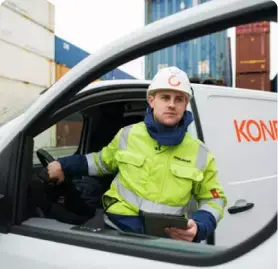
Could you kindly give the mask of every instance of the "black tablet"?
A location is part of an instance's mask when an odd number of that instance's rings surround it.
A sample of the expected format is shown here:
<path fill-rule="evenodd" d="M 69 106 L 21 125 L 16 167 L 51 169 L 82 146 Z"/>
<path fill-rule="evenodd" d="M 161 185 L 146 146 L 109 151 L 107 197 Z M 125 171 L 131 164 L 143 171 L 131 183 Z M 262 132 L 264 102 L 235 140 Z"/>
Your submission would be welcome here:
<path fill-rule="evenodd" d="M 188 219 L 184 216 L 180 216 L 168 215 L 153 213 L 148 213 L 144 212 L 143 216 L 144 224 L 144 228 L 145 234 L 154 236 L 163 237 L 169 237 L 167 233 L 165 232 L 165 228 L 170 227 L 181 228 L 185 228 L 187 227 Z"/>

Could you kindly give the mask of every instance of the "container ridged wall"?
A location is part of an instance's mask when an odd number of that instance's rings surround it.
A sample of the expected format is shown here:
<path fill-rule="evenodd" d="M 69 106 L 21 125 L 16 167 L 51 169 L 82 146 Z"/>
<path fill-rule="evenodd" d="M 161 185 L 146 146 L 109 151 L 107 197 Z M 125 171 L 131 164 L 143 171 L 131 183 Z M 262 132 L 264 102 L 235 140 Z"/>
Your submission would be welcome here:
<path fill-rule="evenodd" d="M 57 74 L 57 78 L 59 78 L 76 65 L 81 61 L 90 55 L 88 52 L 63 39 L 57 36 L 55 36 L 55 59 Z M 125 79 L 135 79 L 134 77 L 121 70 L 117 68 L 107 73 L 100 78 L 100 80 L 104 80 Z"/>
<path fill-rule="evenodd" d="M 236 87 L 241 88 L 258 90 L 269 91 L 271 90 L 270 71 L 270 23 L 266 21 L 257 22 L 236 27 Z"/>
<path fill-rule="evenodd" d="M 208 35 L 189 41 L 180 43 L 153 53 L 146 56 L 145 67 L 145 75 L 146 79 L 152 79 L 153 77 L 160 68 L 173 65 L 177 66 L 186 72 L 191 79 L 195 78 L 203 81 L 207 79 L 222 81 L 223 83 L 227 84 L 227 73 L 226 68 L 227 64 L 227 53 L 228 49 L 227 42 L 227 31 L 223 31 Z M 145 24 L 148 24 L 183 10 L 208 1 L 206 0 L 145 0 Z"/>
<path fill-rule="evenodd" d="M 0 6 L 0 103 L 0 125 L 9 118 L 19 113 L 19 108 L 26 106 L 39 97 L 40 93 L 55 82 L 55 70 L 54 57 L 55 7 L 46 0 L 27 1 L 17 0 L 6 0 Z M 35 147 L 51 147 L 56 145 L 55 135 L 56 129 L 52 127 L 35 138 Z"/>

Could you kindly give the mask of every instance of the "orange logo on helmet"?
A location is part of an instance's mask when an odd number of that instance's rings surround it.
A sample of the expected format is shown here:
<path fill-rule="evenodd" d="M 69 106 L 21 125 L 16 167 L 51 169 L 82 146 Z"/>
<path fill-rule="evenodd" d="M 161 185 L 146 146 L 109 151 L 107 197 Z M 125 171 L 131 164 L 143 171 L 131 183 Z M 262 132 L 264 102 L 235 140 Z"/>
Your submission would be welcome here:
<path fill-rule="evenodd" d="M 172 87 L 176 87 L 180 85 L 182 83 L 176 79 L 176 76 L 177 75 L 171 75 L 168 80 L 169 85 L 174 86 Z M 175 81 L 172 80 L 174 80 L 175 78 Z"/>

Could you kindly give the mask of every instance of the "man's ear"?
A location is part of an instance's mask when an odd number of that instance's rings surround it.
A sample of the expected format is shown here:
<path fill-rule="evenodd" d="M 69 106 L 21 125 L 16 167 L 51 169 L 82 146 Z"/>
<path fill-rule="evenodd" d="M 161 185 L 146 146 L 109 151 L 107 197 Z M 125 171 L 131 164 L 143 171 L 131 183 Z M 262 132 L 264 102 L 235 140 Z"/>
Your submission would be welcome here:
<path fill-rule="evenodd" d="M 148 98 L 148 102 L 149 106 L 153 109 L 154 105 L 154 96 L 153 95 L 149 95 Z"/>

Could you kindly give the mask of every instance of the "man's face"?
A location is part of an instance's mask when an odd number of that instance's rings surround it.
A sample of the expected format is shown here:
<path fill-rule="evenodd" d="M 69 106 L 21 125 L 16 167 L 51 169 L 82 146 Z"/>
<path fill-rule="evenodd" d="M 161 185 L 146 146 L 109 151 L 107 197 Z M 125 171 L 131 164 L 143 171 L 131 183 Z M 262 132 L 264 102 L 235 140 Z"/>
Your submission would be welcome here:
<path fill-rule="evenodd" d="M 155 120 L 161 124 L 169 127 L 176 126 L 180 122 L 187 107 L 188 103 L 188 96 L 181 92 L 170 90 L 160 90 L 155 93 L 155 95 L 150 95 L 148 99 L 148 103 L 153 110 L 153 115 Z"/>

